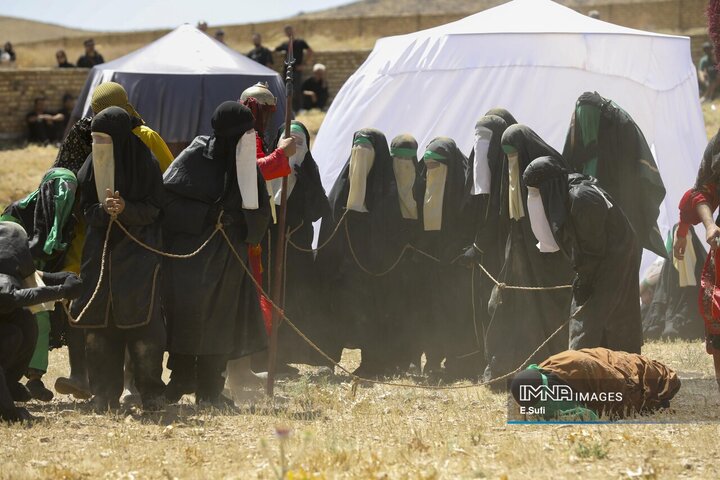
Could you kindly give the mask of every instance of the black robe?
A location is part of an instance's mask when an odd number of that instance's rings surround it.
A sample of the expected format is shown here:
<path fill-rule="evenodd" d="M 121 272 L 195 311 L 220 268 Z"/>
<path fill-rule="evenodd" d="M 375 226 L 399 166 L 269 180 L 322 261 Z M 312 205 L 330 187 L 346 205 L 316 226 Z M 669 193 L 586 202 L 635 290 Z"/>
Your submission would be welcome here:
<path fill-rule="evenodd" d="M 664 258 L 668 257 L 657 223 L 660 206 L 666 194 L 665 188 L 657 166 L 643 133 L 627 112 L 610 100 L 602 97 L 596 92 L 585 92 L 578 100 L 562 155 L 575 171 L 596 177 L 600 186 L 611 195 L 626 215 L 637 234 L 640 247 L 651 251 Z M 599 110 L 599 121 L 595 128 L 595 122 L 584 122 L 577 119 L 577 111 L 582 108 Z M 596 143 L 592 140 L 586 147 L 583 136 L 591 137 L 597 136 Z M 597 159 L 595 169 L 592 165 L 593 159 Z"/>
<path fill-rule="evenodd" d="M 296 182 L 287 201 L 286 225 L 288 234 L 286 238 L 292 242 L 285 251 L 286 257 L 284 297 L 284 310 L 293 323 L 302 331 L 308 331 L 309 325 L 316 324 L 319 320 L 317 316 L 322 300 L 318 292 L 320 282 L 314 263 L 314 253 L 297 249 L 293 245 L 311 251 L 314 234 L 313 224 L 329 211 L 329 203 L 321 181 L 318 167 L 309 149 L 301 165 L 295 169 Z M 286 324 L 281 322 L 278 328 L 278 355 L 281 362 L 323 365 L 327 362 Z M 272 224 L 263 243 L 263 264 L 267 267 L 274 266 L 278 234 L 277 224 Z M 306 145 L 310 146 L 310 134 L 302 123 L 293 120 L 293 124 L 301 127 L 305 136 Z M 273 271 L 263 276 L 266 287 L 266 291 L 270 292 L 270 279 L 275 272 L 273 267 Z M 281 128 L 275 141 L 275 149 L 282 136 L 285 128 Z"/>
<path fill-rule="evenodd" d="M 89 328 L 107 327 L 111 323 L 120 328 L 138 327 L 160 319 L 159 275 L 161 258 L 132 241 L 117 225 L 113 225 L 108 243 L 104 275 L 97 295 L 83 316 L 77 318 L 91 298 L 100 277 L 101 261 L 106 233 L 110 219 L 97 196 L 91 153 L 78 174 L 80 193 L 80 204 L 87 226 L 87 231 L 82 255 L 81 274 L 84 288 L 82 294 L 72 305 L 72 313 L 79 326 Z M 127 204 L 118 219 L 132 235 L 151 247 L 161 249 L 161 232 L 162 178 L 158 165 L 148 148 L 131 132 L 132 124 L 129 114 L 119 107 L 110 107 L 93 118 L 92 131 L 106 133 L 112 136 L 115 166 L 115 188 Z"/>
<path fill-rule="evenodd" d="M 234 358 L 251 354 L 266 348 L 267 337 L 255 287 L 221 235 L 217 235 L 197 256 L 186 259 L 164 259 L 163 304 L 168 326 L 170 352 L 174 354 L 198 355 L 225 355 Z M 229 136 L 199 136 L 176 158 L 164 175 L 166 197 L 164 229 L 164 246 L 166 251 L 183 254 L 196 250 L 213 232 L 221 211 L 224 229 L 246 266 L 248 244 L 258 244 L 265 234 L 271 215 L 266 186 L 259 169 L 256 170 L 258 186 L 259 208 L 252 210 L 242 209 L 242 198 L 236 178 L 235 146 L 243 131 Z M 251 120 L 244 130 L 253 128 Z"/>
<path fill-rule="evenodd" d="M 572 294 L 570 289 L 533 291 L 501 289 L 495 286 L 489 304 L 490 321 L 486 333 L 486 356 L 489 364 L 484 376 L 489 379 L 508 373 L 518 367 L 525 359 L 568 319 Z M 514 286 L 537 286 L 544 287 L 566 285 L 572 281 L 573 275 L 570 262 L 560 253 L 540 253 L 528 216 L 527 197 L 527 188 L 522 181 L 522 174 L 531 161 L 542 156 L 561 157 L 555 150 L 544 142 L 534 131 L 523 125 L 515 125 L 508 128 L 503 135 L 502 144 L 513 147 L 518 153 L 521 197 L 525 215 L 518 220 L 510 219 L 510 232 L 507 238 L 503 265 L 497 281 Z M 535 363 L 567 348 L 567 334 L 561 331 L 532 358 Z M 503 193 L 503 211 L 508 211 L 508 195 Z M 507 179 L 502 186 L 504 192 L 508 191 Z"/>
<path fill-rule="evenodd" d="M 601 189 L 593 178 L 577 174 L 569 175 L 556 158 L 545 157 L 534 161 L 524 172 L 525 185 L 539 188 L 544 209 L 554 237 L 560 249 L 572 262 L 576 275 L 573 285 L 573 304 L 570 322 L 570 349 L 599 347 L 639 354 L 642 344 L 642 327 L 639 299 L 639 279 L 640 251 L 635 233 L 623 211 L 609 194 Z"/>
<path fill-rule="evenodd" d="M 427 272 L 425 280 L 426 289 L 425 300 L 418 299 L 432 315 L 432 343 L 425 346 L 429 369 L 437 369 L 444 356 L 447 375 L 454 378 L 475 377 L 481 374 L 483 366 L 482 337 L 482 325 L 475 322 L 472 313 L 472 270 L 458 262 L 465 249 L 472 244 L 475 232 L 473 219 L 468 206 L 469 196 L 469 184 L 465 181 L 468 168 L 468 160 L 460 151 L 453 140 L 445 137 L 438 137 L 429 144 L 426 150 L 445 158 L 435 160 L 447 166 L 443 203 L 441 228 L 437 231 L 423 231 L 418 242 L 419 249 L 437 258 L 439 262 L 425 261 Z M 424 193 L 427 171 L 420 190 Z"/>
<path fill-rule="evenodd" d="M 704 323 L 698 307 L 698 289 L 706 255 L 703 244 L 691 227 L 689 231 L 696 256 L 695 271 L 696 286 L 679 287 L 679 274 L 673 263 L 672 256 L 672 247 L 668 251 L 669 259 L 664 262 L 653 296 L 652 300 L 643 317 L 644 339 L 669 338 L 694 339 L 703 338 L 704 332 Z M 669 234 L 669 242 L 673 241 L 674 228 Z"/>
<path fill-rule="evenodd" d="M 365 204 L 368 212 L 347 211 L 344 221 L 331 241 L 317 252 L 318 267 L 323 281 L 323 293 L 328 307 L 322 327 L 312 332 L 322 348 L 338 360 L 343 347 L 361 348 L 363 352 L 363 369 L 367 369 L 366 373 L 383 373 L 393 367 L 388 340 L 396 328 L 397 312 L 406 296 L 406 285 L 402 284 L 401 270 L 396 268 L 386 275 L 380 277 L 368 274 L 358 266 L 358 262 L 370 272 L 381 273 L 391 267 L 408 241 L 403 225 L 397 193 L 392 161 L 385 136 L 375 129 L 364 129 L 355 133 L 353 140 L 362 136 L 371 142 L 375 153 L 374 161 L 367 178 Z M 345 213 L 350 185 L 350 158 L 329 193 L 330 212 L 323 217 L 319 239 L 320 247 L 327 242 Z"/>

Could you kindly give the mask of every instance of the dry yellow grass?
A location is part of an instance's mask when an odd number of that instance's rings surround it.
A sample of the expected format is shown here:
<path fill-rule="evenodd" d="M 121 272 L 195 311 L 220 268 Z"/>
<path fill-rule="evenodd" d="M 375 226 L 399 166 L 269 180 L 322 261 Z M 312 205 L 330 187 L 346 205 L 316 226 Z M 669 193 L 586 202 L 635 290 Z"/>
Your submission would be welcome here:
<path fill-rule="evenodd" d="M 163 413 L 143 416 L 133 411 L 115 415 L 93 415 L 65 396 L 45 405 L 30 403 L 30 410 L 46 419 L 33 427 L 0 426 L 0 479 L 34 478 L 275 478 L 281 462 L 276 427 L 289 428 L 292 434 L 284 444 L 289 478 L 410 478 L 414 479 L 497 478 L 719 478 L 720 470 L 715 458 L 718 424 L 630 425 L 506 425 L 506 396 L 481 387 L 458 391 L 408 390 L 384 386 L 359 388 L 353 397 L 350 382 L 309 376 L 280 383 L 276 391 L 287 400 L 274 406 L 262 400 L 234 415 L 198 409 L 187 403 Z M 680 370 L 709 376 L 713 368 L 700 343 L 675 342 L 648 344 L 645 353 Z M 720 416 L 717 388 L 707 388 L 708 403 L 700 406 L 682 388 L 674 405 L 678 410 L 704 409 L 716 423 Z M 65 351 L 53 351 L 47 382 L 52 383 L 57 375 L 66 373 Z M 357 352 L 346 352 L 344 363 L 352 368 L 357 362 Z M 659 415 L 656 420 L 669 420 L 667 416 Z"/>
<path fill-rule="evenodd" d="M 8 204 L 25 196 L 37 187 L 44 173 L 54 162 L 57 152 L 57 148 L 51 147 L 30 146 L 22 149 L 0 150 L 0 210 Z"/>

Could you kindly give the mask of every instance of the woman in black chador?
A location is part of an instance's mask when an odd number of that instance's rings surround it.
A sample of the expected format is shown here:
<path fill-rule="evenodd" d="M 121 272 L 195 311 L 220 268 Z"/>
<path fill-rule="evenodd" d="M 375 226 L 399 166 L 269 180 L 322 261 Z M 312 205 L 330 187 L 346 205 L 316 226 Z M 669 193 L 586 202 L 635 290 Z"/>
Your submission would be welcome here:
<path fill-rule="evenodd" d="M 570 324 L 570 349 L 577 350 L 585 348 L 603 347 L 613 350 L 639 354 L 642 344 L 642 328 L 639 299 L 639 279 L 640 251 L 635 233 L 626 216 L 610 195 L 599 187 L 594 178 L 578 174 L 569 174 L 557 158 L 543 157 L 533 161 L 525 170 L 523 178 L 527 186 L 530 220 L 542 243 L 557 247 L 572 262 L 576 275 L 573 284 L 573 303 Z"/>
<path fill-rule="evenodd" d="M 163 303 L 168 324 L 171 379 L 167 393 L 168 401 L 176 401 L 185 393 L 195 392 L 197 403 L 223 404 L 226 400 L 221 395 L 224 384 L 223 372 L 229 359 L 247 358 L 251 354 L 265 349 L 267 339 L 256 288 L 222 236 L 218 234 L 199 254 L 187 259 L 168 259 L 165 263 Z M 242 261 L 247 264 L 248 245 L 258 244 L 266 233 L 271 216 L 269 200 L 265 183 L 257 167 L 254 122 L 250 109 L 238 103 L 229 101 L 221 104 L 215 111 L 212 118 L 213 136 L 198 136 L 177 158 L 164 175 L 166 194 L 164 240 L 166 251 L 184 254 L 194 251 L 210 236 L 219 220 Z M 247 378 L 252 377 L 247 361 Z"/>
<path fill-rule="evenodd" d="M 86 349 L 90 386 L 95 408 L 101 411 L 116 407 L 123 390 L 124 361 L 126 348 L 135 366 L 135 378 L 144 408 L 156 408 L 163 402 L 164 384 L 161 379 L 163 355 L 165 348 L 165 331 L 160 309 L 159 283 L 160 257 L 132 241 L 117 225 L 113 225 L 108 241 L 104 273 L 99 290 L 91 301 L 99 280 L 106 233 L 111 215 L 115 215 L 131 234 L 146 244 L 156 248 L 161 247 L 161 226 L 162 180 L 159 168 L 150 151 L 132 132 L 132 124 L 129 114 L 121 107 L 109 107 L 94 117 L 92 124 L 93 151 L 79 172 L 80 204 L 88 228 L 82 256 L 81 274 L 84 282 L 83 293 L 71 308 L 77 326 L 86 328 Z"/>
<path fill-rule="evenodd" d="M 504 262 L 497 281 L 514 286 L 559 286 L 571 283 L 573 275 L 570 263 L 557 248 L 546 245 L 536 237 L 528 215 L 527 189 L 522 179 L 523 173 L 533 159 L 548 155 L 561 159 L 560 155 L 527 126 L 517 124 L 507 128 L 502 137 L 502 146 L 507 156 L 507 175 L 503 181 L 503 210 L 509 216 L 509 234 L 507 238 Z M 488 364 L 485 374 L 487 379 L 500 376 L 513 370 L 568 319 L 571 299 L 571 289 L 549 290 L 512 290 L 495 287 L 489 303 L 490 322 L 486 331 L 486 352 Z M 560 332 L 533 358 L 537 361 L 567 349 L 567 334 Z"/>

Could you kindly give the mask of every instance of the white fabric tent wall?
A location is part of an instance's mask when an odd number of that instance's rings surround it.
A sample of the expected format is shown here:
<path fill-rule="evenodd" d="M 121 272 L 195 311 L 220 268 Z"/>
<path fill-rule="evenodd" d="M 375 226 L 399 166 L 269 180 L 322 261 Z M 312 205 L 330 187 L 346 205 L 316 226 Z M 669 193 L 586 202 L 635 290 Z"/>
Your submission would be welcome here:
<path fill-rule="evenodd" d="M 639 124 L 655 154 L 668 193 L 658 223 L 665 232 L 677 219 L 677 205 L 684 191 L 692 185 L 706 142 L 703 117 L 698 99 L 697 78 L 690 54 L 690 38 L 642 32 L 595 20 L 548 0 L 515 0 L 500 6 L 443 26 L 406 35 L 380 39 L 367 60 L 340 90 L 327 114 L 313 147 L 313 155 L 318 163 L 325 188 L 329 190 L 349 155 L 353 133 L 360 128 L 373 127 L 384 131 L 389 142 L 397 133 L 412 133 L 423 148 L 434 137 L 444 135 L 454 138 L 463 152 L 469 154 L 472 147 L 475 122 L 491 107 L 505 107 L 521 122 L 528 125 L 558 150 L 562 150 L 576 99 L 585 91 L 596 91 L 620 104 Z"/>

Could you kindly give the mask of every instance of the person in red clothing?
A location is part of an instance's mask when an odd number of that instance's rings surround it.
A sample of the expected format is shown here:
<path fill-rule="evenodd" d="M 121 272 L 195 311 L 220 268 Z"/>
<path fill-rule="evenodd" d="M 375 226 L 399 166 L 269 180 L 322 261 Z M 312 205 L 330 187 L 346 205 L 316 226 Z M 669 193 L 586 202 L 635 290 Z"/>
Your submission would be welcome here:
<path fill-rule="evenodd" d="M 713 219 L 713 213 L 720 204 L 720 130 L 708 143 L 702 159 L 695 185 L 685 193 L 680 202 L 680 223 L 675 233 L 673 255 L 678 260 L 684 260 L 688 240 L 687 236 L 690 226 L 702 223 L 706 231 L 706 241 L 711 246 L 701 278 L 699 300 L 700 312 L 705 323 L 706 345 L 707 353 L 713 355 L 717 381 L 720 388 L 720 263 L 716 261 L 716 253 L 720 244 L 720 228 L 717 221 Z"/>
<path fill-rule="evenodd" d="M 270 180 L 287 176 L 291 173 L 289 159 L 296 151 L 295 140 L 291 137 L 280 141 L 276 149 L 269 151 L 265 146 L 264 140 L 266 131 L 271 123 L 272 117 L 276 110 L 276 99 L 266 83 L 258 83 L 245 90 L 238 101 L 250 109 L 255 120 L 254 128 L 256 133 L 257 163 L 263 177 L 270 189 Z M 263 381 L 252 372 L 250 358 L 246 357 L 229 362 L 227 371 L 228 385 L 233 395 L 237 398 L 237 392 L 243 387 Z M 260 244 L 248 246 L 248 257 L 253 276 L 259 285 L 263 284 L 262 248 Z M 272 320 L 272 307 L 266 296 L 258 289 L 258 294 L 267 332 L 270 333 Z M 275 219 L 274 202 L 270 202 L 273 209 L 273 219 Z M 273 192 L 269 189 L 268 194 L 273 198 Z"/>

